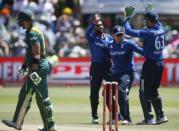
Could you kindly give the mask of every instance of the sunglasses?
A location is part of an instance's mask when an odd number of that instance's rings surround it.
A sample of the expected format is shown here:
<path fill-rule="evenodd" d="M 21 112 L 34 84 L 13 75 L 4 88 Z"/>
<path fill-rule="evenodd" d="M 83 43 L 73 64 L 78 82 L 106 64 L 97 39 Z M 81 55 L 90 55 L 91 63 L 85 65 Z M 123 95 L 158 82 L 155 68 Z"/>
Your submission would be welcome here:
<path fill-rule="evenodd" d="M 98 29 L 103 30 L 104 28 L 105 27 L 101 24 L 97 24 L 99 25 L 96 25 L 96 29 Z"/>

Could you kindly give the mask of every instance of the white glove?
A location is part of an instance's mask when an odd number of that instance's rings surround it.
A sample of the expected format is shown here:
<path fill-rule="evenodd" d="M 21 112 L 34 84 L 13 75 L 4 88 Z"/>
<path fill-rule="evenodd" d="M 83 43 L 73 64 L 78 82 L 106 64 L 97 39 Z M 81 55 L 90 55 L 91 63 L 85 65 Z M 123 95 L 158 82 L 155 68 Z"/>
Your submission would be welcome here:
<path fill-rule="evenodd" d="M 28 69 L 26 69 L 21 66 L 19 67 L 18 68 L 19 73 L 23 76 L 26 76 L 28 73 Z"/>
<path fill-rule="evenodd" d="M 32 72 L 30 75 L 31 80 L 32 80 L 35 85 L 39 85 L 39 83 L 40 83 L 42 79 L 37 73 L 38 72 Z"/>
<path fill-rule="evenodd" d="M 152 10 L 153 8 L 153 7 L 152 3 L 147 3 L 145 7 L 145 12 L 148 12 Z"/>

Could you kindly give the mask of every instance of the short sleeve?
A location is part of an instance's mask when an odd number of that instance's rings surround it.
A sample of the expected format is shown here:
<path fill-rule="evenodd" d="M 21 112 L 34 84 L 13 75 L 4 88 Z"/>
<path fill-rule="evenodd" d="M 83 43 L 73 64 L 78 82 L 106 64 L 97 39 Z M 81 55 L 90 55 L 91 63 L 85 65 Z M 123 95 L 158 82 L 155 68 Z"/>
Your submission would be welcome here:
<path fill-rule="evenodd" d="M 35 44 L 40 44 L 39 37 L 39 35 L 37 33 L 33 32 L 31 32 L 29 38 L 30 36 L 29 40 L 30 44 L 34 45 Z"/>

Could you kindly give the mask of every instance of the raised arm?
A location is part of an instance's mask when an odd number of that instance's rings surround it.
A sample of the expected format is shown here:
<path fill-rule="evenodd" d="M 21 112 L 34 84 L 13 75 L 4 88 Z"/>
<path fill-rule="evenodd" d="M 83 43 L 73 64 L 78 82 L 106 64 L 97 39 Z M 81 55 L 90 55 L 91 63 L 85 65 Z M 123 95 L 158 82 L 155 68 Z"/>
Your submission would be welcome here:
<path fill-rule="evenodd" d="M 132 29 L 130 24 L 128 20 L 126 20 L 124 25 L 125 31 L 126 34 L 132 36 L 137 37 L 144 38 L 150 35 L 152 35 L 152 33 L 151 33 L 146 29 L 142 29 L 136 30 L 138 29 Z"/>
<path fill-rule="evenodd" d="M 92 23 L 92 24 L 89 25 L 86 30 L 86 34 L 85 34 L 87 39 L 89 40 L 91 38 L 93 30 L 94 30 L 95 26 L 96 25 Z"/>
<path fill-rule="evenodd" d="M 94 32 L 95 27 L 101 19 L 101 18 L 98 12 L 97 12 L 93 15 L 95 16 L 91 16 L 93 17 L 92 23 L 87 27 L 86 34 L 85 34 L 87 39 L 89 40 L 92 36 L 93 30 Z"/>
<path fill-rule="evenodd" d="M 133 29 L 132 29 L 130 24 L 128 20 L 127 19 L 124 25 L 125 31 L 126 34 L 132 36 L 139 37 L 139 30 Z"/>
<path fill-rule="evenodd" d="M 134 16 L 134 12 L 135 8 L 132 6 L 127 6 L 125 9 L 125 24 L 124 22 L 125 33 L 128 35 L 142 38 L 146 36 L 147 35 L 148 35 L 147 31 L 144 29 L 139 30 L 131 28 L 130 22 L 132 18 L 133 14 Z"/>

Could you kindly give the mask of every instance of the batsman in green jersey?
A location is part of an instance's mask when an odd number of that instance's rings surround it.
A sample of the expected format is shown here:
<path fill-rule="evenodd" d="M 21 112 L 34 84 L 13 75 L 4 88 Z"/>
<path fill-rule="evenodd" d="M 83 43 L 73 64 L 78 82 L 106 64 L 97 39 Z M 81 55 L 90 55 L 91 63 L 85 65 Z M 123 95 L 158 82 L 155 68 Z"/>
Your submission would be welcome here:
<path fill-rule="evenodd" d="M 15 112 L 13 119 L 14 120 L 3 120 L 2 122 L 8 126 L 20 130 L 22 129 L 24 118 L 30 107 L 32 99 L 33 94 L 35 94 L 36 101 L 40 111 L 41 117 L 43 121 L 44 126 L 41 130 L 40 128 L 39 131 L 56 131 L 56 129 L 55 122 L 53 117 L 52 106 L 48 95 L 48 91 L 47 76 L 50 72 L 51 70 L 50 66 L 45 57 L 46 57 L 45 50 L 45 43 L 43 34 L 38 28 L 34 26 L 33 22 L 34 18 L 33 12 L 29 10 L 24 10 L 19 13 L 18 18 L 18 24 L 25 29 L 26 29 L 26 44 L 27 42 L 26 55 L 24 61 L 22 65 L 18 70 L 22 75 L 26 76 L 26 79 L 20 91 L 19 97 Z"/>

